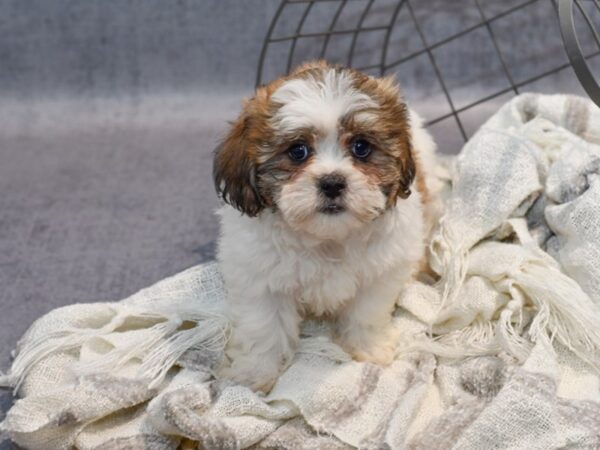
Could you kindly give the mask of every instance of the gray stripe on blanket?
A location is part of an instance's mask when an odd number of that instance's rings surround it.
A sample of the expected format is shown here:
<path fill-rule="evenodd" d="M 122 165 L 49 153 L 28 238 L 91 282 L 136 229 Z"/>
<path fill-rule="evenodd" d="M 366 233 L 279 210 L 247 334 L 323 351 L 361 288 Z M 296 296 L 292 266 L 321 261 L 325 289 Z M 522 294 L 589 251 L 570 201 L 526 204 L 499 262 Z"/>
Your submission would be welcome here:
<path fill-rule="evenodd" d="M 342 401 L 339 407 L 331 416 L 327 418 L 327 422 L 332 425 L 336 425 L 352 416 L 361 409 L 367 399 L 375 389 L 378 383 L 381 373 L 381 367 L 368 363 L 364 365 L 359 383 L 359 390 L 355 398 L 347 398 Z"/>
<path fill-rule="evenodd" d="M 148 434 L 129 437 L 114 438 L 92 449 L 95 450 L 113 450 L 117 449 L 122 450 L 171 450 L 176 448 L 177 444 L 176 440 L 168 437 Z"/>
<path fill-rule="evenodd" d="M 163 419 L 177 429 L 179 433 L 192 440 L 198 441 L 202 446 L 198 448 L 217 449 L 236 449 L 241 448 L 235 432 L 219 418 L 208 418 L 197 413 L 207 410 L 210 406 L 211 396 L 209 388 L 202 386 L 186 388 L 165 394 L 163 401 Z"/>
<path fill-rule="evenodd" d="M 516 369 L 508 379 L 498 396 L 502 395 L 502 399 L 496 402 L 489 398 L 482 397 L 469 399 L 461 399 L 429 424 L 426 429 L 418 433 L 407 447 L 411 450 L 447 450 L 459 443 L 469 442 L 473 445 L 483 448 L 488 448 L 490 436 L 502 436 L 506 434 L 506 429 L 525 429 L 529 427 L 539 434 L 543 424 L 548 427 L 548 432 L 553 432 L 560 426 L 566 429 L 579 430 L 581 441 L 566 441 L 566 448 L 570 445 L 580 448 L 583 441 L 593 449 L 600 444 L 600 404 L 596 402 L 557 398 L 557 386 L 555 381 L 546 375 Z M 484 410 L 495 419 L 492 423 L 483 419 Z M 513 442 L 501 442 L 505 448 L 511 448 Z M 535 403 L 540 406 L 536 409 L 530 407 Z M 555 414 L 548 417 L 548 410 Z"/>
<path fill-rule="evenodd" d="M 565 101 L 564 120 L 565 128 L 579 136 L 583 136 L 587 130 L 590 116 L 589 104 L 587 100 L 576 96 L 568 96 L 566 102 Z"/>

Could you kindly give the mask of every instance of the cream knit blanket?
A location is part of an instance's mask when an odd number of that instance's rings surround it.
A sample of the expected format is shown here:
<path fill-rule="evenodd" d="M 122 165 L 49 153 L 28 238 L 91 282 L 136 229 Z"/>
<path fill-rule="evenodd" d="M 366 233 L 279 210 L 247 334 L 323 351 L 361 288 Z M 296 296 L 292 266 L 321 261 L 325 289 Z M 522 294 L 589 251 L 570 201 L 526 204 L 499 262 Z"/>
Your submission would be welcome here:
<path fill-rule="evenodd" d="M 28 449 L 118 449 L 235 448 L 338 449 L 354 447 L 380 449 L 452 449 L 600 447 L 600 125 L 600 111 L 587 100 L 576 97 L 525 94 L 515 98 L 490 119 L 467 144 L 460 155 L 440 169 L 440 177 L 447 180 L 445 214 L 431 244 L 431 265 L 442 277 L 435 286 L 415 281 L 399 298 L 395 322 L 402 334 L 395 363 L 385 368 L 353 361 L 329 339 L 327 324 L 306 323 L 297 356 L 268 395 L 258 395 L 244 387 L 214 379 L 212 374 L 221 357 L 229 326 L 220 306 L 225 290 L 215 264 L 196 266 L 117 303 L 78 304 L 54 310 L 34 323 L 18 345 L 13 366 L 0 383 L 15 389 L 20 397 L 0 425 L 0 432 Z"/>

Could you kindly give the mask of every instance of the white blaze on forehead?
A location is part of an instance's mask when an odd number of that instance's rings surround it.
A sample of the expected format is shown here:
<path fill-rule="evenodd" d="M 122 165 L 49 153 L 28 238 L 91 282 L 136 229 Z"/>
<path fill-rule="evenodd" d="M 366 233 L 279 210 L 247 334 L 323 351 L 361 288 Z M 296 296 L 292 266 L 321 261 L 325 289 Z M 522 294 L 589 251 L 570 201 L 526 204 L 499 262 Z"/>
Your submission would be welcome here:
<path fill-rule="evenodd" d="M 347 114 L 368 108 L 376 107 L 377 103 L 366 94 L 352 87 L 352 78 L 348 73 L 337 71 L 333 69 L 326 69 L 322 79 L 311 77 L 304 79 L 293 79 L 286 82 L 276 90 L 272 97 L 273 101 L 282 105 L 273 118 L 273 126 L 280 131 L 291 132 L 304 128 L 315 128 L 328 134 L 337 129 L 338 120 Z"/>

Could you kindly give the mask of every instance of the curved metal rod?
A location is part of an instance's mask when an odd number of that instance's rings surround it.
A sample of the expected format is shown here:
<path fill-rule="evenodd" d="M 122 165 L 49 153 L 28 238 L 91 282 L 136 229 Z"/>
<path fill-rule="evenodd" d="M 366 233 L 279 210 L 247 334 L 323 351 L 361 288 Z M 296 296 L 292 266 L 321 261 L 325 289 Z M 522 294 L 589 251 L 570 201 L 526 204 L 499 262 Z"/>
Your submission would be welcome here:
<path fill-rule="evenodd" d="M 429 46 L 411 5 L 410 0 L 406 0 L 406 4 L 417 32 L 424 46 L 430 62 L 450 108 L 462 136 L 465 142 L 468 140 L 467 135 L 462 124 L 455 107 L 442 75 L 441 74 L 430 46 Z"/>
<path fill-rule="evenodd" d="M 330 24 L 327 35 L 325 37 L 322 48 L 320 54 L 320 59 L 324 58 L 333 30 L 348 0 L 342 0 Z"/>
<path fill-rule="evenodd" d="M 353 35 L 347 63 L 347 66 L 351 67 L 358 35 L 360 33 L 362 25 L 372 6 L 375 0 L 369 0 L 369 1 L 362 14 L 359 19 L 355 33 Z"/>
<path fill-rule="evenodd" d="M 477 8 L 479 12 L 481 19 L 485 25 L 485 26 L 493 44 L 496 53 L 501 63 L 502 68 L 506 77 L 508 80 L 511 87 L 515 94 L 519 94 L 518 88 L 515 86 L 515 82 L 511 74 L 507 64 L 501 51 L 494 32 L 489 22 L 486 17 L 483 9 L 481 5 L 479 0 L 474 0 Z"/>
<path fill-rule="evenodd" d="M 286 0 L 282 0 L 277 9 L 274 17 L 271 22 L 266 36 L 264 40 L 259 59 L 256 82 L 255 85 L 257 87 L 261 84 L 262 78 L 262 74 L 264 63 L 264 59 L 266 55 L 266 51 L 271 38 L 272 34 L 281 14 L 286 3 Z"/>
<path fill-rule="evenodd" d="M 562 37 L 566 52 L 570 62 L 582 86 L 590 98 L 600 107 L 600 88 L 587 64 L 575 32 L 574 18 L 573 13 L 573 0 L 560 0 L 559 5 L 559 18 Z"/>
<path fill-rule="evenodd" d="M 384 40 L 381 60 L 380 67 L 380 76 L 383 76 L 385 72 L 385 67 L 387 56 L 387 52 L 392 31 L 398 15 L 401 9 L 405 2 L 405 0 L 400 0 L 397 4 L 393 12 L 392 17 L 389 23 Z"/>
<path fill-rule="evenodd" d="M 600 37 L 598 34 L 597 30 L 595 28 L 593 23 L 585 10 L 577 0 L 575 0 L 575 4 L 585 20 L 592 32 L 595 41 L 599 49 L 600 49 Z"/>
<path fill-rule="evenodd" d="M 292 40 L 292 44 L 289 52 L 288 59 L 286 67 L 286 73 L 290 72 L 292 64 L 298 37 L 300 33 L 306 19 L 311 9 L 314 4 L 314 1 L 310 1 L 305 9 L 303 14 L 297 27 L 294 39 Z"/>
<path fill-rule="evenodd" d="M 464 29 L 459 32 L 447 37 L 442 40 L 429 45 L 428 48 L 432 50 L 442 46 L 475 30 L 486 25 L 482 22 Z M 537 2 L 539 0 L 530 0 L 504 11 L 501 13 L 487 19 L 488 22 L 491 23 L 528 6 L 533 3 Z M 400 59 L 392 62 L 386 65 L 385 69 L 388 70 L 408 60 L 423 54 L 426 53 L 427 49 L 423 49 Z"/>

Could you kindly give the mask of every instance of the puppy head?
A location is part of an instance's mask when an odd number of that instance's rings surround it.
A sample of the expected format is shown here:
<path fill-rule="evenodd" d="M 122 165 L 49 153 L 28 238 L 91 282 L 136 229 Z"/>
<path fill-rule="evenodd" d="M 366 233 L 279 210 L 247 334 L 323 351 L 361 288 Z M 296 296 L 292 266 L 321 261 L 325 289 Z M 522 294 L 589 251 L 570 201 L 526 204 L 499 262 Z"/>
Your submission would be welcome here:
<path fill-rule="evenodd" d="M 410 135 L 406 106 L 402 101 L 397 85 L 389 78 L 377 79 L 350 69 L 329 66 L 322 61 L 301 66 L 290 75 L 259 88 L 253 98 L 245 102 L 241 115 L 233 125 L 228 135 L 216 151 L 214 167 L 215 185 L 223 199 L 244 213 L 253 217 L 266 207 L 275 210 L 294 229 L 322 239 L 342 239 L 372 221 L 401 199 L 408 198 L 415 173 L 415 167 L 411 153 Z"/>

